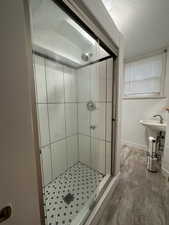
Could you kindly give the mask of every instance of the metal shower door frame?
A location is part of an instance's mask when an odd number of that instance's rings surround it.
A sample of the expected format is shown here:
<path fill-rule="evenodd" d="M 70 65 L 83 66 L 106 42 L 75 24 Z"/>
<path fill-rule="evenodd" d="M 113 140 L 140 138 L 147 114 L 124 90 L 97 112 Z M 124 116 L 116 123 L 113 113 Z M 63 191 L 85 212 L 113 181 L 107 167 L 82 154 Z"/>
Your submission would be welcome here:
<path fill-rule="evenodd" d="M 112 128 L 111 135 L 112 139 L 111 143 L 111 157 L 112 155 L 111 164 L 111 176 L 109 180 L 106 184 L 101 192 L 98 197 L 99 198 L 105 190 L 107 186 L 112 179 L 115 174 L 115 168 L 117 145 L 116 141 L 117 137 L 117 133 L 118 101 L 118 91 L 119 75 L 118 77 L 119 71 L 118 72 L 119 64 L 119 49 L 109 36 L 101 25 L 96 20 L 85 6 L 83 2 L 78 0 L 51 0 L 61 8 L 95 39 L 99 41 L 100 45 L 113 57 L 113 68 L 112 81 L 113 85 L 112 90 Z M 41 225 L 45 225 L 45 217 L 43 205 L 43 201 L 42 178 L 40 162 L 40 153 L 38 137 L 38 131 L 36 110 L 36 106 L 34 85 L 34 81 L 32 78 L 32 97 L 33 107 L 32 105 L 33 126 L 35 137 L 35 153 L 37 160 L 37 178 L 39 190 L 38 189 L 41 220 Z M 27 18 L 27 24 L 26 30 L 29 37 L 29 45 L 32 50 L 31 34 L 30 15 L 30 11 L 29 0 L 25 0 L 27 1 L 23 1 Z M 30 60 L 32 57 L 30 54 L 29 56 Z"/>

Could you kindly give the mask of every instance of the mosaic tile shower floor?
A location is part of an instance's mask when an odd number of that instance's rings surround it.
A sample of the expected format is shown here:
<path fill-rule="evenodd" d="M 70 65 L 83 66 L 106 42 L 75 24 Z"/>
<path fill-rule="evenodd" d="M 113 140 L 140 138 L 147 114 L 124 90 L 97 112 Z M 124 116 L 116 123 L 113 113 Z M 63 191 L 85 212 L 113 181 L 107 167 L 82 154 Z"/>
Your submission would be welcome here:
<path fill-rule="evenodd" d="M 62 224 L 68 225 L 72 222 L 77 215 L 82 209 L 90 198 L 102 180 L 104 176 L 99 172 L 79 162 L 72 167 L 68 169 L 65 173 L 61 175 L 57 178 L 51 183 L 44 188 L 44 203 L 46 218 L 46 225 L 64 225 Z"/>

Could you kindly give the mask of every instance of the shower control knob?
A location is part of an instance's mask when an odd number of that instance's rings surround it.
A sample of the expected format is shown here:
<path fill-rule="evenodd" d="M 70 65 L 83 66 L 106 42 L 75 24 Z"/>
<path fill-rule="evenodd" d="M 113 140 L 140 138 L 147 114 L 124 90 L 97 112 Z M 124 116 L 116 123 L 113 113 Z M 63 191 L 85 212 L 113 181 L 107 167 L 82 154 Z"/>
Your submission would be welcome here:
<path fill-rule="evenodd" d="M 95 125 L 91 125 L 90 128 L 91 129 L 93 130 L 97 128 L 96 127 Z"/>
<path fill-rule="evenodd" d="M 89 111 L 93 111 L 96 110 L 96 104 L 94 102 L 90 100 L 90 101 L 87 102 L 87 108 Z"/>

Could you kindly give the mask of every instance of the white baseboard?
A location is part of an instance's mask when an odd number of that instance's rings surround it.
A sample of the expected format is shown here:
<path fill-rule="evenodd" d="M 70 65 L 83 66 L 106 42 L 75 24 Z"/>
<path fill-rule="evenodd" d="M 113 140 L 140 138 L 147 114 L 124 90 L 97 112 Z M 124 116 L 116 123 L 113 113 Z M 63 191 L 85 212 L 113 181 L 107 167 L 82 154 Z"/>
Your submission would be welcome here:
<path fill-rule="evenodd" d="M 147 150 L 147 146 L 146 145 L 142 145 L 137 143 L 126 141 L 122 141 L 122 146 L 126 145 L 130 147 L 141 149 L 145 151 Z"/>
<path fill-rule="evenodd" d="M 169 178 L 169 171 L 163 167 L 162 167 L 161 171 L 164 176 L 168 181 Z"/>
<path fill-rule="evenodd" d="M 87 220 L 85 224 L 86 225 L 94 225 L 98 224 L 99 221 L 108 202 L 108 201 L 113 193 L 118 183 L 120 175 L 120 171 L 112 180 L 108 186 L 106 190 L 101 198 L 93 210 L 93 211 Z"/>

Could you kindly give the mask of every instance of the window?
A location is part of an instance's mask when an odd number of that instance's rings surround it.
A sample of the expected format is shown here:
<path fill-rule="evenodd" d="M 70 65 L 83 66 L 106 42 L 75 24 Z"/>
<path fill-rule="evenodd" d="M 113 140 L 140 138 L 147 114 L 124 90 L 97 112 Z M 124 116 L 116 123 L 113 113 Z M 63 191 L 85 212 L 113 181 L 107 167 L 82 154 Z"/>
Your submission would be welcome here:
<path fill-rule="evenodd" d="M 163 94 L 164 79 L 166 63 L 166 53 L 162 53 L 157 55 L 146 58 L 136 61 L 125 64 L 125 68 L 124 89 L 124 97 L 132 98 L 133 97 L 163 97 L 164 93 Z"/>

